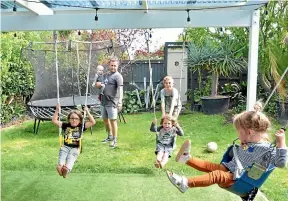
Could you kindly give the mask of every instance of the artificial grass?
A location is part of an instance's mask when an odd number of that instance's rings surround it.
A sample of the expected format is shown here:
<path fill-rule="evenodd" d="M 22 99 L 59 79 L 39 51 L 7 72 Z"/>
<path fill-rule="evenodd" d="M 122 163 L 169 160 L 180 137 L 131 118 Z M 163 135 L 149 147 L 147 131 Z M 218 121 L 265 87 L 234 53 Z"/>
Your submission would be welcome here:
<path fill-rule="evenodd" d="M 2 182 L 2 201 L 40 201 L 48 201 L 61 200 L 65 201 L 69 200 L 80 201 L 90 201 L 92 200 L 99 201 L 165 201 L 169 200 L 178 201 L 187 200 L 196 201 L 219 200 L 224 201 L 240 201 L 240 198 L 222 189 L 215 185 L 210 187 L 190 189 L 183 194 L 176 189 L 167 179 L 164 172 L 162 171 L 156 176 L 141 174 L 136 174 L 92 173 L 71 173 L 67 179 L 63 179 L 59 177 L 53 172 L 32 172 L 4 171 Z M 258 196 L 254 201 L 263 201 L 262 197 Z"/>
<path fill-rule="evenodd" d="M 104 126 L 101 119 L 97 119 L 96 126 L 93 127 L 93 133 L 91 136 L 89 131 L 85 131 L 83 142 L 83 152 L 79 157 L 68 179 L 64 179 L 58 176 L 55 169 L 57 164 L 59 147 L 58 134 L 58 128 L 54 126 L 51 122 L 45 122 L 41 123 L 38 135 L 32 134 L 33 122 L 30 121 L 20 125 L 9 128 L 3 130 L 1 135 L 2 139 L 2 194 L 5 199 L 11 197 L 25 193 L 20 183 L 26 182 L 25 186 L 34 185 L 38 186 L 37 180 L 41 179 L 38 175 L 47 179 L 47 188 L 45 188 L 45 180 L 39 196 L 46 197 L 46 193 L 51 194 L 55 193 L 52 187 L 54 181 L 59 189 L 63 188 L 71 182 L 71 185 L 78 185 L 78 180 L 82 181 L 80 186 L 85 186 L 92 182 L 88 179 L 81 180 L 81 178 L 94 178 L 93 182 L 97 189 L 91 194 L 88 189 L 83 191 L 90 195 L 90 200 L 100 200 L 94 199 L 95 195 L 110 194 L 111 189 L 104 185 L 112 186 L 116 182 L 119 189 L 124 189 L 127 182 L 127 188 L 132 188 L 126 180 L 141 180 L 141 178 L 152 178 L 142 182 L 148 186 L 142 187 L 151 193 L 151 199 L 145 200 L 161 200 L 161 196 L 157 197 L 156 194 L 167 195 L 166 190 L 162 191 L 161 187 L 154 193 L 154 187 L 149 190 L 150 185 L 165 185 L 169 189 L 170 184 L 163 172 L 156 169 L 153 165 L 155 158 L 154 150 L 155 148 L 155 134 L 150 132 L 149 129 L 151 122 L 154 117 L 153 113 L 144 113 L 134 115 L 125 115 L 127 124 L 119 123 L 119 127 L 118 148 L 113 150 L 109 148 L 108 144 L 101 144 L 100 141 L 106 137 Z M 190 139 L 192 142 L 192 154 L 197 157 L 216 162 L 220 162 L 222 156 L 226 149 L 236 137 L 236 132 L 231 124 L 221 115 L 213 115 L 209 116 L 199 113 L 194 113 L 180 116 L 179 122 L 184 130 L 185 136 L 176 138 L 178 147 L 165 168 L 173 170 L 177 173 L 183 174 L 187 176 L 193 176 L 201 173 L 185 165 L 174 162 L 176 153 L 185 139 Z M 276 169 L 261 189 L 268 197 L 270 201 L 274 200 L 281 201 L 286 199 L 288 186 L 286 179 L 288 175 L 287 169 Z M 206 148 L 206 144 L 211 141 L 215 141 L 218 145 L 218 150 L 214 153 L 207 153 Z M 198 189 L 196 191 L 202 192 L 203 200 L 216 200 L 218 199 L 205 199 L 205 196 L 210 196 L 211 192 L 205 188 Z M 115 179 L 102 183 L 96 179 L 103 177 L 103 180 L 110 175 L 114 175 Z M 222 197 L 229 200 L 236 200 L 229 197 L 231 193 L 224 191 L 226 195 L 221 195 L 218 200 L 223 200 Z M 80 200 L 67 186 L 68 191 L 61 194 L 67 193 L 73 195 L 71 200 Z M 221 189 L 215 185 L 211 189 L 218 193 Z M 130 195 L 123 190 L 123 200 Z M 34 189 L 29 199 L 30 201 L 34 196 L 38 198 L 36 192 L 33 196 Z M 30 174 L 36 177 L 29 176 L 21 178 L 22 172 L 24 176 Z M 173 197 L 171 194 L 178 193 L 176 188 L 174 193 L 167 194 Z M 112 196 L 108 199 L 114 200 L 118 200 Z M 115 181 L 122 180 L 122 184 Z M 153 192 L 157 198 L 153 199 Z M 192 192 L 189 197 L 194 197 Z M 21 200 L 20 196 L 15 200 Z M 168 192 L 173 191 L 172 187 Z M 137 199 L 137 192 L 134 199 Z M 117 191 L 121 194 L 122 190 Z M 141 191 L 140 187 L 137 191 Z M 52 200 L 48 195 L 48 199 Z M 194 189 L 189 191 L 194 192 Z"/>

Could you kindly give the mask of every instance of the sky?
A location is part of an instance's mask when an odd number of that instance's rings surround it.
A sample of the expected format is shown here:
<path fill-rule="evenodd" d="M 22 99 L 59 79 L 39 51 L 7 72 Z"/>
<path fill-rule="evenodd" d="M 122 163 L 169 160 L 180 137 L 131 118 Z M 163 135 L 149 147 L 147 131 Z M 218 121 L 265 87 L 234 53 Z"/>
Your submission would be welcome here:
<path fill-rule="evenodd" d="M 178 38 L 179 35 L 182 34 L 183 30 L 183 28 L 163 28 L 159 29 L 152 29 L 152 38 L 150 39 L 149 48 L 150 52 L 155 52 L 153 51 L 157 50 L 167 42 L 175 42 Z M 134 59 L 134 56 L 135 50 L 144 49 L 142 48 L 147 48 L 145 37 L 144 34 L 139 40 L 135 40 L 131 45 L 132 48 L 128 48 L 128 49 L 131 59 Z"/>
<path fill-rule="evenodd" d="M 163 29 L 152 29 L 152 35 L 150 47 L 150 51 L 153 51 L 159 49 L 159 47 L 165 44 L 165 42 L 174 42 L 178 39 L 179 33 L 180 35 L 183 31 L 183 28 L 167 28 Z"/>

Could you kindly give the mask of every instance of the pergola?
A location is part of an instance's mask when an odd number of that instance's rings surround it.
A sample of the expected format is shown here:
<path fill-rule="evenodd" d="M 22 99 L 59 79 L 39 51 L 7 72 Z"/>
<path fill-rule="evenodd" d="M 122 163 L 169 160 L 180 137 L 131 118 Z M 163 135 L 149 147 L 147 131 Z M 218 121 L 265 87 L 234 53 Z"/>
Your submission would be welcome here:
<path fill-rule="evenodd" d="M 256 100 L 257 82 L 259 29 L 260 13 L 259 8 L 267 4 L 269 0 L 192 0 L 94 0 L 68 1 L 54 0 L 1 0 L 1 31 L 30 31 L 53 30 L 76 30 L 138 28 L 170 28 L 197 27 L 249 27 L 249 40 L 247 102 L 246 110 L 252 110 L 254 104 Z"/>

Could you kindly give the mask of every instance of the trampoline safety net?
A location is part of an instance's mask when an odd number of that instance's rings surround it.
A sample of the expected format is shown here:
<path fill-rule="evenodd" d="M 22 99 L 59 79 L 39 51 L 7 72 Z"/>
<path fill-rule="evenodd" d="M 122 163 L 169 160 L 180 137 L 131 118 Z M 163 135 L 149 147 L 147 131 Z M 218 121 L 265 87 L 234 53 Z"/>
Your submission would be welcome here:
<path fill-rule="evenodd" d="M 96 117 L 100 117 L 100 101 L 98 100 L 99 90 L 91 86 L 95 79 L 96 67 L 99 65 L 107 66 L 110 56 L 118 56 L 120 59 L 127 49 L 126 47 L 114 44 L 113 41 L 89 42 L 73 41 L 58 41 L 57 44 L 53 42 L 49 43 L 41 42 L 31 42 L 27 47 L 22 49 L 22 57 L 30 61 L 34 69 L 36 79 L 34 93 L 27 105 L 35 119 L 46 120 L 51 120 L 56 108 L 58 102 L 57 95 L 56 53 L 57 52 L 58 73 L 59 81 L 59 98 L 61 106 L 61 119 L 65 119 L 71 110 L 75 109 L 80 105 L 84 106 L 86 98 L 86 88 L 87 78 L 89 74 L 89 79 L 87 99 L 87 106 L 91 108 L 91 113 Z"/>

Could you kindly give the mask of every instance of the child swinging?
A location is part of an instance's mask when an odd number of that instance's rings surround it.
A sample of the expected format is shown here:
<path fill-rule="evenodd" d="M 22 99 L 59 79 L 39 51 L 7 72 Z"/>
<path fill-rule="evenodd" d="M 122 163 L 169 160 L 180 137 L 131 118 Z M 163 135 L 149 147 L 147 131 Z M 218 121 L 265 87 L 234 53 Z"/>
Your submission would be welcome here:
<path fill-rule="evenodd" d="M 255 111 L 245 111 L 235 116 L 233 120 L 233 124 L 237 130 L 238 136 L 242 146 L 236 147 L 236 153 L 238 158 L 236 160 L 235 153 L 231 161 L 227 162 L 223 162 L 220 164 L 213 163 L 191 156 L 190 151 L 190 140 L 185 141 L 176 157 L 176 161 L 186 164 L 191 167 L 203 172 L 207 172 L 207 174 L 188 178 L 183 176 L 179 176 L 171 171 L 167 171 L 167 175 L 172 184 L 183 193 L 189 188 L 198 187 L 204 187 L 216 184 L 223 188 L 228 188 L 232 186 L 238 178 L 237 173 L 238 173 L 237 160 L 241 162 L 244 169 L 247 169 L 251 164 L 256 163 L 266 167 L 270 164 L 276 167 L 283 168 L 286 166 L 287 158 L 287 149 L 285 141 L 285 134 L 284 129 L 280 129 L 275 133 L 276 141 L 276 148 L 271 150 L 271 143 L 267 141 L 268 135 L 267 130 L 270 126 L 270 120 L 261 112 L 262 105 L 259 103 L 254 107 Z M 272 154 L 268 157 L 262 153 L 268 153 Z"/>
<path fill-rule="evenodd" d="M 82 114 L 79 110 L 72 111 L 69 113 L 67 119 L 68 119 L 68 123 L 59 121 L 58 119 L 58 115 L 60 108 L 60 104 L 57 104 L 55 112 L 52 118 L 52 122 L 59 127 L 61 127 L 64 132 L 64 143 L 61 147 L 59 153 L 58 165 L 56 169 L 58 173 L 58 174 L 64 178 L 66 178 L 69 172 L 71 172 L 72 168 L 73 167 L 76 160 L 80 153 L 80 142 L 82 135 L 82 131 L 84 131 L 95 124 L 95 120 L 94 118 L 90 113 L 87 107 L 85 105 L 84 110 L 86 111 L 89 121 L 84 123 Z M 82 129 L 83 125 L 85 127 Z"/>
<path fill-rule="evenodd" d="M 155 163 L 155 167 L 158 168 L 163 168 L 166 164 L 168 162 L 168 158 L 170 158 L 172 154 L 174 144 L 176 135 L 182 136 L 185 134 L 184 133 L 181 127 L 180 127 L 175 119 L 168 115 L 166 115 L 161 118 L 160 126 L 156 128 L 157 120 L 155 118 L 151 125 L 150 130 L 151 132 L 155 132 L 157 133 L 156 142 L 156 148 L 155 153 L 157 156 Z"/>

